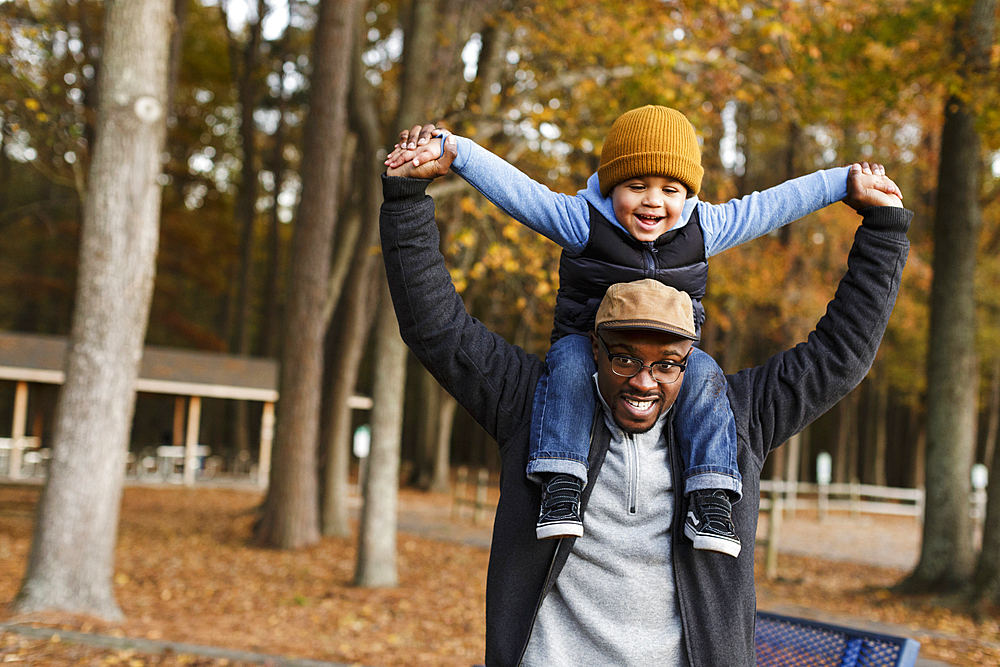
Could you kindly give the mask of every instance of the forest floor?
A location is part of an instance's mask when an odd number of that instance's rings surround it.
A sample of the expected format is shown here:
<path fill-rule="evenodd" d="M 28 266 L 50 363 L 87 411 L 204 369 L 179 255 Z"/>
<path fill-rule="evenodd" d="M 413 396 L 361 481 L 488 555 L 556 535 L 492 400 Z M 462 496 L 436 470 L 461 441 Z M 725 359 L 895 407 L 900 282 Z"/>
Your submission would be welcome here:
<path fill-rule="evenodd" d="M 483 661 L 485 574 L 488 556 L 489 526 L 452 518 L 450 496 L 402 489 L 398 545 L 399 587 L 388 589 L 361 589 L 352 585 L 356 554 L 355 538 L 326 538 L 313 547 L 287 552 L 248 547 L 247 540 L 260 493 L 246 489 L 217 487 L 132 486 L 125 489 L 113 587 L 125 619 L 115 622 L 55 614 L 12 615 L 8 609 L 25 571 L 39 487 L 0 485 L 0 661 L 57 667 L 80 665 L 243 667 L 253 664 L 356 665 L 383 667 L 450 665 L 465 667 Z M 762 549 L 758 548 L 758 604 L 763 609 L 912 637 L 921 642 L 920 657 L 958 666 L 1000 665 L 1000 614 L 973 616 L 928 597 L 899 597 L 888 590 L 905 576 L 913 548 L 913 519 L 872 520 L 852 533 L 889 535 L 902 524 L 908 536 L 896 547 L 859 539 L 853 559 L 822 543 L 844 543 L 833 527 L 795 530 L 798 523 L 819 523 L 800 514 L 783 522 L 783 535 L 806 534 L 802 543 L 828 558 L 785 553 L 779 559 L 780 577 L 770 582 L 763 577 Z M 892 567 L 875 565 L 883 548 L 897 557 Z M 788 539 L 791 551 L 806 550 Z"/>

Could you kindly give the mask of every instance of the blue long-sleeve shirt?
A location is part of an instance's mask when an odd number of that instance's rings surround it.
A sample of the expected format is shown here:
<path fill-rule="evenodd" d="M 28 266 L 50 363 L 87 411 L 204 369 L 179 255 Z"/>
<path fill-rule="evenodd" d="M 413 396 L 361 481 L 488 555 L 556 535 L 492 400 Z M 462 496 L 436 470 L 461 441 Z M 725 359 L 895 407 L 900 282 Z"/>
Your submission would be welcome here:
<path fill-rule="evenodd" d="M 553 192 L 499 157 L 465 137 L 456 137 L 458 154 L 451 168 L 508 215 L 571 252 L 580 252 L 587 244 L 590 233 L 589 204 L 593 205 L 601 214 L 624 230 L 614 213 L 611 197 L 602 197 L 596 172 L 588 179 L 587 186 L 574 196 Z M 686 200 L 680 220 L 674 228 L 686 225 L 696 207 L 705 240 L 705 256 L 709 257 L 781 227 L 788 223 L 846 197 L 849 166 L 818 171 L 787 181 L 772 188 L 721 204 L 710 204 L 693 197 Z"/>

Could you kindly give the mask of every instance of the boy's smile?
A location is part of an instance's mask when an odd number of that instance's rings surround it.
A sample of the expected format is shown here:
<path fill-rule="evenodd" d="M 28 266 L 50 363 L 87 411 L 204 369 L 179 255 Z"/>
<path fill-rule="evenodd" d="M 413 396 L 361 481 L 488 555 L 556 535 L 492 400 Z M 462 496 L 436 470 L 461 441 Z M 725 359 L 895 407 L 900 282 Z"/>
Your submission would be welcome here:
<path fill-rule="evenodd" d="M 611 196 L 615 215 L 620 224 L 637 240 L 645 242 L 653 241 L 670 229 L 680 220 L 683 207 L 688 195 L 687 188 L 678 180 L 664 176 L 641 176 L 628 179 L 618 184 L 612 189 Z"/>

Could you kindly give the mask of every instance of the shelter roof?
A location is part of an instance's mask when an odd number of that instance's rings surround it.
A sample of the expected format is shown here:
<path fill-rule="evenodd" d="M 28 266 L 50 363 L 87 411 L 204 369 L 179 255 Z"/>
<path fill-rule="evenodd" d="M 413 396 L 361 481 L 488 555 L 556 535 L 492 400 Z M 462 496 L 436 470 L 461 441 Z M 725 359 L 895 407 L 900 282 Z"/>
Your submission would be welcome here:
<path fill-rule="evenodd" d="M 264 401 L 276 401 L 278 397 L 278 362 L 272 359 L 247 357 L 216 352 L 196 351 L 154 346 L 145 346 L 139 376 L 136 387 L 137 391 L 178 395 Z M 0 379 L 56 384 L 62 384 L 65 378 L 64 368 L 68 343 L 66 337 L 0 331 Z"/>

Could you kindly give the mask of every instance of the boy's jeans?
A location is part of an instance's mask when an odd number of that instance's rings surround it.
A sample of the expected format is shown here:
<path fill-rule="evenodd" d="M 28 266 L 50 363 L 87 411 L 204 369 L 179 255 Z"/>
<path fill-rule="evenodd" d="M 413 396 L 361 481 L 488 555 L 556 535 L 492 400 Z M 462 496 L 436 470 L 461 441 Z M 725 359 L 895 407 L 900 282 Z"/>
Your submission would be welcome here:
<path fill-rule="evenodd" d="M 592 417 L 597 405 L 593 375 L 596 371 L 590 338 L 582 335 L 567 335 L 555 341 L 546 357 L 547 373 L 539 380 L 534 397 L 529 458 L 527 473 L 535 482 L 541 481 L 537 473 L 569 473 L 587 482 L 587 465 Z M 684 465 L 684 495 L 699 489 L 723 489 L 729 492 L 734 502 L 742 496 L 742 486 L 736 458 L 736 433 L 734 417 L 727 396 L 727 383 L 721 369 L 711 357 L 695 347 L 689 356 L 680 391 L 674 406 L 674 424 Z"/>

